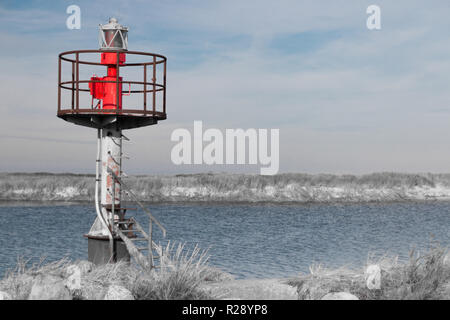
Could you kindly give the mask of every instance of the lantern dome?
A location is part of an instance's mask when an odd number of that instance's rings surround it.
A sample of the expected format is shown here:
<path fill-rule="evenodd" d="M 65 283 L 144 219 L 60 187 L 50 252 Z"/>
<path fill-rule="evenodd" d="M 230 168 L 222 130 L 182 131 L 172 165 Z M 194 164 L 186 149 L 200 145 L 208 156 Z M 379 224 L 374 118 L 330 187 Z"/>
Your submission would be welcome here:
<path fill-rule="evenodd" d="M 128 27 L 120 25 L 115 17 L 110 18 L 108 23 L 103 25 L 99 24 L 99 45 L 101 50 L 127 50 L 128 44 L 127 37 L 128 31 Z"/>

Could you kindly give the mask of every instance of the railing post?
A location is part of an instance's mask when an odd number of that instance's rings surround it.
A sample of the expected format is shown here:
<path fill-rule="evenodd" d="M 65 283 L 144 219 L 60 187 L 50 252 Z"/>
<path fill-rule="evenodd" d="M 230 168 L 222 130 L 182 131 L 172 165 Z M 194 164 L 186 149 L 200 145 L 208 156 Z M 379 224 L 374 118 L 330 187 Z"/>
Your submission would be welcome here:
<path fill-rule="evenodd" d="M 77 51 L 76 56 L 76 109 L 78 113 L 79 107 L 79 54 Z"/>
<path fill-rule="evenodd" d="M 163 112 L 165 115 L 166 111 L 166 62 L 167 62 L 165 58 L 164 60 L 164 65 L 163 82 L 163 87 L 164 85 L 163 92 Z"/>
<path fill-rule="evenodd" d="M 153 76 L 152 80 L 153 84 L 153 116 L 157 115 L 156 114 L 156 85 L 155 87 L 156 79 L 156 56 L 153 56 Z"/>
<path fill-rule="evenodd" d="M 58 113 L 61 109 L 61 76 L 61 57 L 59 57 L 58 60 Z"/>
<path fill-rule="evenodd" d="M 75 78 L 75 65 L 73 61 L 72 64 L 72 90 L 71 101 L 71 105 L 72 111 L 74 108 L 74 104 L 75 88 L 75 82 L 74 84 Z"/>
<path fill-rule="evenodd" d="M 147 72 L 147 66 L 148 65 L 144 64 L 144 76 L 143 74 L 144 80 L 143 78 L 144 84 L 144 102 L 144 114 L 146 114 L 147 108 L 147 92 L 146 88 Z"/>

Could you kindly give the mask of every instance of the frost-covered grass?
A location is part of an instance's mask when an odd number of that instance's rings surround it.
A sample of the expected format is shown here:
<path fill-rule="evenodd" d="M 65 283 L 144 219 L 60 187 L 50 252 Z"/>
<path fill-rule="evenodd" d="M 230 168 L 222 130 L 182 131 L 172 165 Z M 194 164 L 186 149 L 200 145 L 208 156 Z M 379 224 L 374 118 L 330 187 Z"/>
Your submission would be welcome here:
<path fill-rule="evenodd" d="M 328 293 L 335 292 L 347 292 L 357 296 L 361 300 L 411 300 L 450 299 L 450 257 L 447 249 L 436 246 L 421 254 L 411 251 L 409 260 L 401 262 L 395 257 L 386 256 L 376 259 L 370 258 L 367 264 L 377 264 L 381 269 L 381 288 L 368 290 L 364 272 L 365 268 L 357 269 L 344 268 L 329 269 L 319 265 L 311 265 L 309 274 L 301 274 L 297 277 L 288 281 L 290 285 L 296 287 L 299 299 L 314 300 L 320 299 Z M 219 283 L 223 281 L 232 280 L 232 276 L 208 265 L 207 251 L 195 247 L 191 250 L 186 250 L 183 244 L 169 244 L 164 250 L 164 257 L 161 269 L 148 272 L 124 262 L 95 266 L 81 277 L 81 288 L 73 298 L 94 300 L 102 299 L 110 286 L 120 286 L 129 290 L 135 298 L 140 300 L 205 299 L 221 299 L 217 292 L 207 291 L 201 285 L 208 281 L 215 281 Z M 17 267 L 6 274 L 0 282 L 0 291 L 5 291 L 15 299 L 26 299 L 30 293 L 34 278 L 41 274 L 58 276 L 62 278 L 67 277 L 67 269 L 72 263 L 67 259 L 45 264 L 41 262 L 30 267 L 24 259 L 18 261 Z"/>
<path fill-rule="evenodd" d="M 185 250 L 184 244 L 177 245 L 169 243 L 163 250 L 163 257 L 159 270 L 149 273 L 144 273 L 133 285 L 132 291 L 137 299 L 152 300 L 178 300 L 182 299 L 197 300 L 210 299 L 214 298 L 211 294 L 201 289 L 200 286 L 204 281 L 214 281 L 226 279 L 230 276 L 216 269 L 209 267 L 208 262 L 207 250 L 202 250 L 196 246 L 191 250 Z"/>
<path fill-rule="evenodd" d="M 232 279 L 232 276 L 208 265 L 208 259 L 207 250 L 202 250 L 196 246 L 191 250 L 186 249 L 184 244 L 175 245 L 169 243 L 164 249 L 163 254 L 164 258 L 161 263 L 160 268 L 147 271 L 127 262 L 122 262 L 93 266 L 92 270 L 81 275 L 81 289 L 73 293 L 73 299 L 81 299 L 94 300 L 103 299 L 109 287 L 115 285 L 128 289 L 137 300 L 163 300 L 186 299 L 196 300 L 201 299 L 211 299 L 216 298 L 208 292 L 200 288 L 200 284 L 209 281 L 219 281 Z M 66 280 L 68 267 L 72 264 L 70 260 L 66 258 L 50 263 L 44 263 L 44 259 L 37 263 L 30 265 L 28 260 L 20 258 L 15 268 L 8 271 L 0 282 L 0 291 L 6 291 L 14 300 L 25 300 L 30 295 L 34 279 L 39 275 L 52 275 Z"/>
<path fill-rule="evenodd" d="M 205 202 L 209 201 L 226 202 L 347 202 L 385 201 L 407 200 L 450 199 L 450 174 L 410 174 L 385 172 L 357 176 L 353 175 L 310 174 L 280 174 L 272 176 L 233 174 L 198 174 L 167 176 L 133 176 L 124 180 L 142 200 L 150 202 L 167 202 L 188 201 Z M 93 200 L 95 179 L 93 175 L 59 174 L 37 173 L 32 174 L 20 173 L 0 173 L 0 200 L 72 200 L 89 201 Z"/>
<path fill-rule="evenodd" d="M 9 293 L 14 300 L 25 300 L 30 294 L 34 277 L 40 274 L 53 275 L 62 277 L 68 265 L 70 265 L 70 260 L 66 258 L 57 261 L 46 263 L 44 258 L 41 258 L 39 262 L 30 264 L 30 260 L 24 259 L 23 257 L 19 257 L 15 268 L 7 271 L 4 277 L 0 281 L 0 290 Z"/>
<path fill-rule="evenodd" d="M 63 174 L 35 173 L 0 173 L 0 199 L 5 200 L 89 200 L 93 199 L 94 190 L 95 176 L 87 175 Z"/>
<path fill-rule="evenodd" d="M 450 264 L 448 250 L 435 246 L 428 251 L 420 254 L 413 250 L 410 253 L 409 261 L 399 262 L 398 258 L 385 256 L 375 261 L 369 261 L 368 264 L 377 264 L 381 269 L 381 284 L 380 289 L 367 289 L 364 269 L 356 270 L 347 268 L 329 269 L 325 268 L 320 265 L 314 265 L 310 267 L 310 274 L 301 274 L 298 278 L 290 280 L 289 284 L 297 287 L 299 299 L 319 299 L 328 293 L 335 292 L 348 292 L 356 296 L 361 300 L 418 300 L 441 299 L 450 299 Z"/>

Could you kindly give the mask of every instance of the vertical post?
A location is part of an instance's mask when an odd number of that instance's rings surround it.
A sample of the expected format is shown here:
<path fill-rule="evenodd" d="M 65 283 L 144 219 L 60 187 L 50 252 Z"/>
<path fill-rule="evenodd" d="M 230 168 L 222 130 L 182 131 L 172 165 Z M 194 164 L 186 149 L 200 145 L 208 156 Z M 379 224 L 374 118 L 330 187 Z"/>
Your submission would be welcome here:
<path fill-rule="evenodd" d="M 112 196 L 113 196 L 111 209 L 110 218 L 110 224 L 111 232 L 113 236 L 110 240 L 110 260 L 111 262 L 115 262 L 114 237 L 114 221 L 115 207 L 116 191 L 116 187 L 115 189 L 116 182 L 115 177 L 111 174 L 112 180 L 112 190 L 113 188 Z"/>
<path fill-rule="evenodd" d="M 61 82 L 61 57 L 59 57 L 58 60 L 58 113 L 61 109 L 61 86 L 60 88 Z"/>
<path fill-rule="evenodd" d="M 121 153 L 121 144 L 119 143 L 122 131 L 114 128 L 102 129 L 101 150 L 101 157 L 102 161 L 101 168 L 101 206 L 102 213 L 108 222 L 108 226 L 113 234 L 115 231 L 114 217 L 116 212 L 119 212 L 120 208 L 120 185 L 114 175 L 119 176 L 121 171 L 120 163 Z M 114 262 L 117 258 L 116 245 L 116 240 L 110 239 L 110 255 Z"/>
<path fill-rule="evenodd" d="M 123 140 L 123 136 L 121 130 L 120 133 L 120 137 L 119 141 L 120 147 L 120 154 L 119 161 L 118 159 L 119 165 L 118 175 L 121 179 L 122 175 L 122 159 L 123 151 L 122 153 Z M 118 199 L 119 205 L 119 209 L 121 208 L 122 196 L 123 191 L 122 188 L 121 183 L 120 185 Z M 121 217 L 119 214 L 119 219 L 120 221 Z M 116 182 L 120 183 L 119 181 Z"/>
<path fill-rule="evenodd" d="M 71 105 L 72 111 L 74 108 L 74 104 L 75 88 L 75 82 L 74 84 L 75 78 L 75 65 L 73 61 L 72 64 L 72 90 L 71 101 Z"/>
<path fill-rule="evenodd" d="M 166 62 L 167 62 L 164 58 L 164 66 L 163 83 L 163 87 L 164 85 L 163 92 L 163 112 L 165 115 L 166 111 Z"/>
<path fill-rule="evenodd" d="M 78 113 L 79 107 L 79 54 L 77 51 L 76 56 L 76 109 Z"/>
<path fill-rule="evenodd" d="M 144 86 L 144 114 L 146 114 L 147 108 L 147 92 L 146 88 L 147 72 L 147 66 L 148 65 L 144 64 L 144 73 L 143 78 Z"/>
<path fill-rule="evenodd" d="M 153 76 L 152 80 L 153 84 L 153 116 L 157 115 L 156 114 L 156 85 L 155 87 L 156 79 L 156 56 L 153 56 Z"/>

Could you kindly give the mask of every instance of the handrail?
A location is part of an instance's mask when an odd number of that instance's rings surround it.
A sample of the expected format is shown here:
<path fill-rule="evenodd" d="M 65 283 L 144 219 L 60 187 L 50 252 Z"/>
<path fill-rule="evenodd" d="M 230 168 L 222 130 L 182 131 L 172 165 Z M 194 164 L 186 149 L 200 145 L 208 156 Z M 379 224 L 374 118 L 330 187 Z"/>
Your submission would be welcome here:
<path fill-rule="evenodd" d="M 146 237 L 150 239 L 149 235 L 148 235 L 142 227 L 137 221 L 137 220 L 132 217 L 128 220 L 132 221 L 132 222 L 138 231 L 140 232 Z M 152 242 L 152 247 L 156 249 L 159 249 L 160 246 L 158 245 L 153 241 Z M 123 231 L 127 231 L 125 230 L 120 230 Z"/>
<path fill-rule="evenodd" d="M 132 192 L 130 188 L 128 188 L 124 182 L 115 174 L 111 168 L 107 167 L 107 172 L 112 175 L 115 180 L 120 184 L 122 188 L 127 189 L 127 190 L 134 200 L 147 215 L 161 230 L 163 233 L 164 238 L 166 235 L 166 229 L 161 225 L 157 219 L 153 217 L 153 216 L 148 209 L 144 207 L 144 206 L 138 199 L 136 195 Z"/>
<path fill-rule="evenodd" d="M 87 112 L 88 106 L 83 104 L 84 98 L 80 100 L 80 92 L 84 95 L 92 90 L 85 85 L 92 83 L 99 84 L 117 83 L 115 97 L 118 102 L 117 109 L 130 109 L 128 117 L 133 117 L 150 116 L 158 120 L 162 120 L 166 119 L 166 82 L 167 58 L 159 54 L 135 51 L 119 50 L 108 51 L 108 53 L 124 54 L 135 58 L 128 63 L 120 63 L 118 58 L 116 65 L 117 72 L 115 79 L 111 80 L 89 79 L 81 79 L 80 72 L 85 73 L 93 68 L 98 68 L 97 66 L 107 67 L 108 65 L 94 60 L 94 53 L 103 53 L 106 51 L 97 49 L 95 50 L 76 50 L 63 52 L 58 55 L 58 107 L 57 115 L 60 117 L 72 117 L 77 118 L 80 110 L 85 113 L 89 113 L 101 115 L 103 113 L 96 113 L 92 110 Z M 130 89 L 128 94 L 135 95 L 142 95 L 142 105 L 136 104 L 133 109 L 122 102 L 120 87 L 127 84 L 138 86 L 132 90 Z M 142 67 L 143 74 L 136 79 L 120 79 L 120 70 L 125 67 Z M 71 77 L 64 77 L 65 69 L 68 64 L 72 71 Z M 72 99 L 63 97 L 62 92 L 70 92 Z M 147 80 L 147 73 L 153 78 Z M 147 101 L 151 101 L 151 104 L 148 109 Z M 81 64 L 84 70 L 79 70 Z M 158 82 L 155 76 L 158 72 Z"/>
<path fill-rule="evenodd" d="M 144 52 L 137 51 L 117 50 L 109 50 L 106 52 L 112 53 L 122 53 L 132 55 L 138 55 L 142 56 L 157 57 L 162 59 L 160 60 L 156 60 L 156 64 L 160 64 L 166 62 L 167 58 L 164 56 L 159 54 Z M 70 62 L 75 62 L 75 60 L 65 57 L 65 56 L 70 54 L 91 53 L 103 53 L 107 51 L 96 49 L 88 49 L 86 50 L 75 50 L 63 52 L 57 56 L 62 60 Z M 153 59 L 151 62 L 133 63 L 128 63 L 130 64 L 125 63 L 120 66 L 137 66 L 147 64 L 145 65 L 150 65 L 154 64 Z M 80 64 L 103 65 L 100 63 L 91 61 L 87 61 L 79 60 Z"/>
<path fill-rule="evenodd" d="M 144 92 L 150 93 L 164 91 L 165 89 L 164 85 L 156 83 L 150 82 L 136 81 L 132 81 L 122 80 L 121 83 L 124 84 L 129 84 L 131 87 L 131 84 L 142 85 L 142 86 L 147 85 L 151 85 L 155 87 L 158 87 L 158 89 L 150 90 L 129 90 L 129 93 L 146 93 Z M 116 83 L 116 80 L 80 80 L 76 81 L 62 81 L 59 83 L 59 87 L 63 89 L 74 91 L 77 91 L 77 89 L 72 87 L 70 87 L 64 86 L 69 84 L 74 85 L 78 83 L 80 84 L 83 83 Z M 88 92 L 90 92 L 90 89 L 78 88 L 78 92 L 79 91 Z"/>

